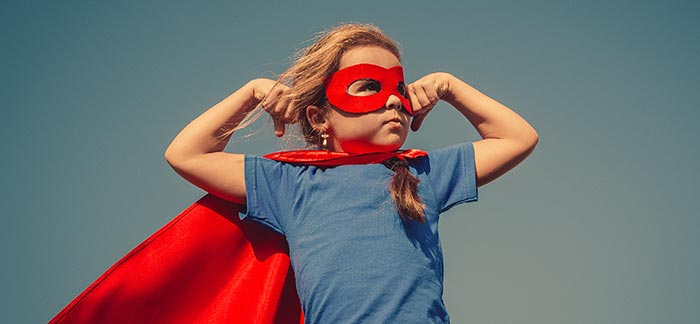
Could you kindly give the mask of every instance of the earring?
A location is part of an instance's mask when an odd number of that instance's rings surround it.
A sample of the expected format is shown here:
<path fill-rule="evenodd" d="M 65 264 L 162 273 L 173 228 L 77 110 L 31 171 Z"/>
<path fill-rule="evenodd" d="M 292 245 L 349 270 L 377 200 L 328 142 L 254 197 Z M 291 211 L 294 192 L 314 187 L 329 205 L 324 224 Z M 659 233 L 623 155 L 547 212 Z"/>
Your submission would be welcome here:
<path fill-rule="evenodd" d="M 322 129 L 320 136 L 321 140 L 320 141 L 319 148 L 323 150 L 328 150 L 328 140 L 329 136 L 325 129 L 323 131 Z"/>

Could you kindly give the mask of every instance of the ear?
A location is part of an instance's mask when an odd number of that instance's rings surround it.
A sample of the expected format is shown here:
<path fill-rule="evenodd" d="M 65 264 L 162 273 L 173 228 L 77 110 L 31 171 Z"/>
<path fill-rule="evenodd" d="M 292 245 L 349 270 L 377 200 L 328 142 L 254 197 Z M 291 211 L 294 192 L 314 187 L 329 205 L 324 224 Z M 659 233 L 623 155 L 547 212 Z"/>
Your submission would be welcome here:
<path fill-rule="evenodd" d="M 311 105 L 306 108 L 306 117 L 310 125 L 315 129 L 323 129 L 328 128 L 328 124 L 323 110 L 316 106 Z"/>

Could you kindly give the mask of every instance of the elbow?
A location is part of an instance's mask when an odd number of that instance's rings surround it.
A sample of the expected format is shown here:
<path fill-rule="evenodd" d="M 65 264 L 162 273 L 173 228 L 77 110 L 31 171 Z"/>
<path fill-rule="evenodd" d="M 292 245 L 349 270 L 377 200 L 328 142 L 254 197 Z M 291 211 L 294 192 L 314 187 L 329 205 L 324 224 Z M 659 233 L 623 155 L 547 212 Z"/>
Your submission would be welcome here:
<path fill-rule="evenodd" d="M 178 170 L 177 166 L 182 164 L 183 159 L 182 154 L 178 153 L 178 150 L 171 145 L 166 149 L 164 153 L 164 157 L 166 161 L 173 169 Z"/>
<path fill-rule="evenodd" d="M 528 125 L 529 126 L 524 128 L 519 131 L 517 136 L 514 137 L 515 141 L 513 143 L 519 147 L 518 151 L 520 152 L 519 155 L 526 157 L 534 150 L 537 145 L 539 140 L 539 136 L 535 129 Z"/>
<path fill-rule="evenodd" d="M 531 127 L 530 130 L 527 140 L 527 142 L 529 145 L 530 151 L 535 149 L 534 148 L 537 146 L 539 140 L 539 136 L 535 129 Z"/>
<path fill-rule="evenodd" d="M 171 165 L 172 165 L 175 158 L 172 148 L 172 146 L 170 146 L 165 150 L 164 155 L 164 157 L 167 162 Z"/>
<path fill-rule="evenodd" d="M 524 150 L 525 156 L 527 156 L 534 150 L 537 145 L 539 140 L 539 136 L 535 129 L 531 127 L 529 127 L 529 128 L 521 138 L 522 139 L 522 143 Z"/>
<path fill-rule="evenodd" d="M 164 157 L 167 163 L 172 166 L 173 164 L 173 160 L 172 153 L 170 153 L 167 149 L 164 154 Z"/>

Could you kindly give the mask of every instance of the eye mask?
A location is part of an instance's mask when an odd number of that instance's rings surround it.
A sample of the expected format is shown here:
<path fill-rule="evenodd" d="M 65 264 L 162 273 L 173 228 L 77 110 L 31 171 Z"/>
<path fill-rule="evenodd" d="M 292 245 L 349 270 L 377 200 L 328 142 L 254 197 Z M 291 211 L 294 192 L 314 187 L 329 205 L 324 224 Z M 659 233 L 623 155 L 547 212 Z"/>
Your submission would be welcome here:
<path fill-rule="evenodd" d="M 358 64 L 337 71 L 325 82 L 326 96 L 332 105 L 346 112 L 353 113 L 365 113 L 375 111 L 384 107 L 389 97 L 393 94 L 400 99 L 403 108 L 412 116 L 413 112 L 407 96 L 403 75 L 403 70 L 401 66 L 396 66 L 388 69 L 372 64 Z M 348 93 L 352 87 L 353 94 Z"/>

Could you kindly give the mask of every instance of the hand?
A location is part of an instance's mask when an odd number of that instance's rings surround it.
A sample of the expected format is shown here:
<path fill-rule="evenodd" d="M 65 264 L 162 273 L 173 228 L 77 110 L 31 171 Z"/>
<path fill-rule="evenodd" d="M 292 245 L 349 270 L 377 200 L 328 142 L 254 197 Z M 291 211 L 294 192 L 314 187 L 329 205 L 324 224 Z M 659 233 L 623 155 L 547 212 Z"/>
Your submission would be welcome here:
<path fill-rule="evenodd" d="M 442 72 L 437 72 L 426 75 L 407 86 L 407 91 L 413 110 L 413 119 L 411 123 L 411 128 L 414 132 L 418 130 L 426 116 L 439 101 L 441 97 L 448 93 L 450 88 L 449 84 L 450 74 Z"/>
<path fill-rule="evenodd" d="M 285 85 L 274 80 L 261 78 L 253 81 L 253 89 L 255 98 L 259 101 L 262 107 L 269 113 L 273 120 L 275 135 L 279 137 L 283 136 L 285 131 L 285 125 L 294 123 L 296 117 L 293 110 L 294 103 L 289 95 L 291 89 Z"/>

